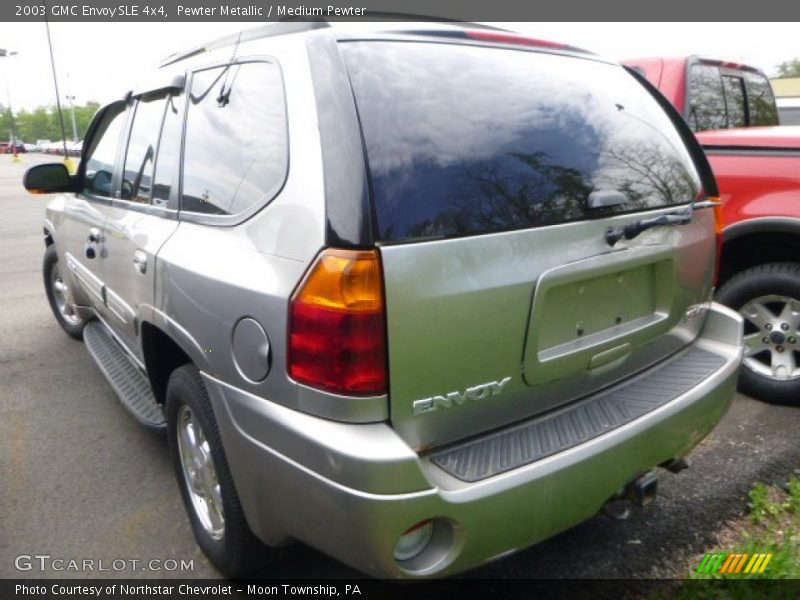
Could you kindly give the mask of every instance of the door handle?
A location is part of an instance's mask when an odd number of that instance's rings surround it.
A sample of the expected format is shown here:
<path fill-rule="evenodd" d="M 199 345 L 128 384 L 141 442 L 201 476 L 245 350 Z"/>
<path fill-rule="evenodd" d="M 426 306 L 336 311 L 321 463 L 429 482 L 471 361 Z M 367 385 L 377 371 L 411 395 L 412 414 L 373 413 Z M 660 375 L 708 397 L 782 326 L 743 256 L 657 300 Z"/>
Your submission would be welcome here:
<path fill-rule="evenodd" d="M 145 274 L 147 267 L 147 257 L 146 253 L 141 250 L 134 250 L 133 259 L 134 268 L 141 274 Z"/>

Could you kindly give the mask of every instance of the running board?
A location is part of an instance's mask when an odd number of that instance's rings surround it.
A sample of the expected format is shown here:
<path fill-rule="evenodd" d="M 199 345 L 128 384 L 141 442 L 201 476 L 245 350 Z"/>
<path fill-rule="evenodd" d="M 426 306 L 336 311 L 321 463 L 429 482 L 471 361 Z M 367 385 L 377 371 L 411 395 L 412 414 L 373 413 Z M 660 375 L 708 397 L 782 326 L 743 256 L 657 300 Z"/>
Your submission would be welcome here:
<path fill-rule="evenodd" d="M 143 425 L 153 430 L 165 430 L 166 423 L 162 407 L 155 399 L 148 380 L 100 321 L 94 320 L 86 324 L 83 333 L 84 342 L 91 355 L 109 382 L 125 408 Z"/>

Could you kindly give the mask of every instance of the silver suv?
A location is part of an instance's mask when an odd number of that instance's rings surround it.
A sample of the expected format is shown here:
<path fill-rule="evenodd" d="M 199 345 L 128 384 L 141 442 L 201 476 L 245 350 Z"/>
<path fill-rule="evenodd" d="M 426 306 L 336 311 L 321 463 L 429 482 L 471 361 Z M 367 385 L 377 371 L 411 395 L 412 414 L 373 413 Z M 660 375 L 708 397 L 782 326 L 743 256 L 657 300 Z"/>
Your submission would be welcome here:
<path fill-rule="evenodd" d="M 166 428 L 178 481 L 198 543 L 223 574 L 239 576 L 259 568 L 280 546 L 297 539 L 375 577 L 422 577 L 452 574 L 526 547 L 592 516 L 609 501 L 625 497 L 644 503 L 655 495 L 657 465 L 674 470 L 722 417 L 731 399 L 742 354 L 740 317 L 711 301 L 716 265 L 716 185 L 701 151 L 679 116 L 635 74 L 582 50 L 496 31 L 451 27 L 347 35 L 318 23 L 271 24 L 168 58 L 150 82 L 100 110 L 87 133 L 78 173 L 71 177 L 61 164 L 30 168 L 24 184 L 34 193 L 59 192 L 46 211 L 44 281 L 56 318 L 69 335 L 82 339 L 126 407 L 147 427 Z"/>

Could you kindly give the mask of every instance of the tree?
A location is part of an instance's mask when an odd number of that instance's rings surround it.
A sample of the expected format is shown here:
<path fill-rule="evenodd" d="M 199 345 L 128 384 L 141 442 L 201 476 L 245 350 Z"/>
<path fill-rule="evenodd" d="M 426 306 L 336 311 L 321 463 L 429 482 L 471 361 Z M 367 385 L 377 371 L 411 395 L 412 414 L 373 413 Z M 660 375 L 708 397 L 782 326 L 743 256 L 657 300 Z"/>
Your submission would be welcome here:
<path fill-rule="evenodd" d="M 796 58 L 791 60 L 783 62 L 776 67 L 777 71 L 777 78 L 787 78 L 800 77 L 800 58 Z"/>
<path fill-rule="evenodd" d="M 38 140 L 45 139 L 56 141 L 62 139 L 61 127 L 56 108 L 53 104 L 49 106 L 40 106 L 30 112 L 24 109 L 14 111 L 14 122 L 17 139 L 32 143 Z M 91 101 L 82 106 L 75 106 L 75 113 L 78 137 L 82 139 L 87 130 L 92 118 L 100 106 L 97 102 Z M 7 108 L 0 104 L 0 142 L 10 138 L 10 122 Z M 67 139 L 72 139 L 71 110 L 70 106 L 62 106 Z"/>
<path fill-rule="evenodd" d="M 0 103 L 0 141 L 5 141 L 10 139 L 10 132 L 11 130 L 9 116 L 9 112 L 6 106 Z"/>
<path fill-rule="evenodd" d="M 88 101 L 85 106 L 76 106 L 75 110 L 78 134 L 80 138 L 83 138 L 94 115 L 100 107 L 100 103 L 93 101 Z M 65 114 L 65 118 L 72 118 L 67 114 Z"/>
<path fill-rule="evenodd" d="M 23 110 L 19 111 L 17 115 L 17 127 L 21 139 L 27 142 L 32 143 L 41 139 L 49 139 L 53 140 L 60 139 L 59 129 L 56 122 L 54 122 L 52 111 L 46 107 L 40 106 L 30 113 Z"/>

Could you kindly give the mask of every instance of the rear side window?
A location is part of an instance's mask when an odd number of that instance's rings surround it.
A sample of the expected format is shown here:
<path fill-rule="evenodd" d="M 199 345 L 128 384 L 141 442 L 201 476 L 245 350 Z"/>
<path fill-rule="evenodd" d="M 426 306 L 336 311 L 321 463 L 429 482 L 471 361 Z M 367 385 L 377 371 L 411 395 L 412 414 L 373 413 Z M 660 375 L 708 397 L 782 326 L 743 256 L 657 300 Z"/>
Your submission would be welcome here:
<path fill-rule="evenodd" d="M 252 62 L 199 71 L 193 75 L 186 125 L 181 210 L 216 215 L 235 215 L 252 212 L 276 196 L 285 179 L 288 163 L 286 112 L 282 80 L 278 65 L 265 62 Z"/>
<path fill-rule="evenodd" d="M 395 242 L 477 234 L 549 225 L 610 214 L 588 211 L 586 198 L 594 191 L 621 191 L 628 201 L 616 211 L 633 211 L 691 202 L 699 191 L 699 179 L 690 158 L 672 123 L 653 98 L 621 67 L 596 61 L 532 52 L 460 45 L 386 42 L 343 42 L 342 51 L 350 74 L 366 144 L 379 236 L 382 241 Z"/>
<path fill-rule="evenodd" d="M 723 83 L 719 70 L 716 65 L 694 64 L 689 69 L 689 86 L 687 118 L 692 130 L 699 131 L 728 128 L 728 122 L 725 92 L 723 88 Z"/>
<path fill-rule="evenodd" d="M 755 126 L 766 126 L 777 125 L 779 122 L 775 99 L 768 81 L 763 75 L 756 73 L 749 72 L 745 74 L 745 85 L 747 92 L 750 121 L 750 125 Z"/>

